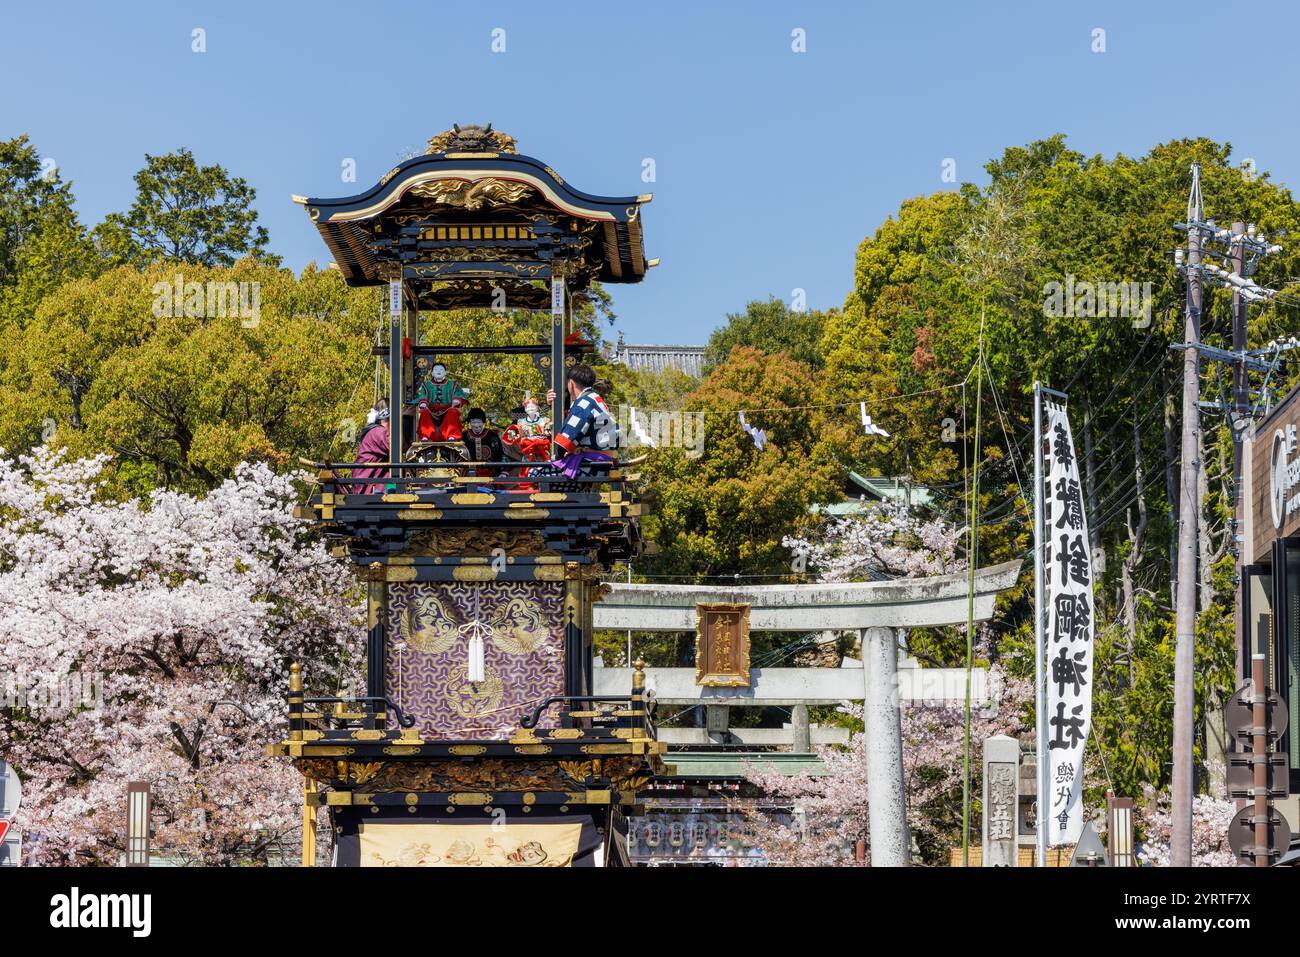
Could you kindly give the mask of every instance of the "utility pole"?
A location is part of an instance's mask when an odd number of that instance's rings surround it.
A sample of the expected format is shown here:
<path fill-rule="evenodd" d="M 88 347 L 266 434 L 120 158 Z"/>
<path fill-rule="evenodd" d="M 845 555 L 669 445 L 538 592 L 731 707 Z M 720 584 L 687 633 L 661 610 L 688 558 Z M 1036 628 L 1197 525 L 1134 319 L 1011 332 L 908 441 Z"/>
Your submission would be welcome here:
<path fill-rule="evenodd" d="M 1293 346 L 1273 344 L 1268 350 L 1247 350 L 1247 304 L 1269 299 L 1276 293 L 1249 280 L 1261 256 L 1281 251 L 1253 227 L 1237 221 L 1227 230 L 1204 218 L 1199 164 L 1193 164 L 1186 223 L 1176 225 L 1188 233 L 1187 251 L 1175 250 L 1175 261 L 1187 276 L 1185 342 L 1170 347 L 1184 351 L 1182 458 L 1180 472 L 1178 560 L 1177 568 L 1171 841 L 1171 865 L 1191 866 L 1191 806 L 1195 788 L 1193 756 L 1194 728 L 1194 667 L 1199 517 L 1200 360 L 1202 356 L 1233 366 L 1233 397 L 1225 411 L 1232 431 L 1234 454 L 1234 519 L 1230 533 L 1236 568 L 1234 624 L 1237 647 L 1237 674 L 1244 675 L 1244 646 L 1242 526 L 1242 436 L 1252 410 L 1248 370 L 1271 372 L 1281 352 Z M 1232 351 L 1218 349 L 1200 344 L 1203 286 L 1205 279 L 1233 290 Z M 1221 256 L 1232 268 L 1202 262 L 1203 242 L 1221 248 L 1210 253 Z M 1261 395 L 1267 394 L 1267 377 Z"/>
<path fill-rule="evenodd" d="M 1232 540 L 1234 556 L 1234 580 L 1238 598 L 1234 606 L 1234 637 L 1236 649 L 1236 674 L 1239 679 L 1246 677 L 1248 657 L 1244 651 L 1245 619 L 1245 602 L 1240 595 L 1245 587 L 1242 532 L 1244 524 L 1242 484 L 1244 471 L 1242 438 L 1249 419 L 1250 402 L 1246 362 L 1240 361 L 1233 364 L 1233 395 L 1228 418 L 1232 434 L 1234 467 Z M 1243 355 L 1247 347 L 1247 315 L 1246 300 L 1241 288 L 1234 285 L 1232 296 L 1232 350 Z M 1233 273 L 1245 277 L 1245 223 L 1236 220 L 1231 227 L 1230 259 Z"/>
<path fill-rule="evenodd" d="M 1202 303 L 1201 271 L 1201 233 L 1197 227 L 1203 220 L 1199 164 L 1192 164 L 1192 187 L 1188 203 L 1187 284 L 1183 384 L 1176 611 L 1176 649 L 1175 653 L 1171 841 L 1171 866 L 1191 866 L 1191 809 L 1194 784 L 1193 773 L 1194 652 L 1196 611 L 1199 487 L 1198 435 L 1200 426 L 1199 397 L 1200 354 L 1198 349 Z"/>

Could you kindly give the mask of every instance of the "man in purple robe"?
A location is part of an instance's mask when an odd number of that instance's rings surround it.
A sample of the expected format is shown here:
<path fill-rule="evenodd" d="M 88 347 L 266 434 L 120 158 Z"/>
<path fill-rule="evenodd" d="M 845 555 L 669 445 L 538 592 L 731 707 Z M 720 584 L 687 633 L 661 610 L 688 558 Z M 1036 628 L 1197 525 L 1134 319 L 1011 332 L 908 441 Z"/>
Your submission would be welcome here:
<path fill-rule="evenodd" d="M 389 458 L 389 411 L 386 403 L 382 400 L 368 413 L 366 426 L 362 429 L 355 459 L 358 462 L 387 462 Z M 389 475 L 388 469 L 360 467 L 352 469 L 352 478 L 357 479 L 386 479 Z M 363 484 L 352 484 L 353 494 L 382 494 L 385 490 L 385 482 Z"/>

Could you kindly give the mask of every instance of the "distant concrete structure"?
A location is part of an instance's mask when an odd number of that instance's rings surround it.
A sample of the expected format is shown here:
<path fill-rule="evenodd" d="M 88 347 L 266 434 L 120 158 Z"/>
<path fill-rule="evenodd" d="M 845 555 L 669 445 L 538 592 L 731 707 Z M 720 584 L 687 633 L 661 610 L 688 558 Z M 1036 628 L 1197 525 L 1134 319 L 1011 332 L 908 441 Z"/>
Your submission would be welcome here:
<path fill-rule="evenodd" d="M 919 697 L 957 698 L 954 678 L 965 684 L 964 670 L 898 667 L 898 630 L 964 624 L 971 611 L 976 622 L 991 618 L 998 594 L 1015 586 L 1022 562 L 1016 561 L 976 570 L 973 583 L 966 573 L 878 582 L 715 587 L 709 586 L 610 583 L 610 592 L 592 607 L 595 628 L 685 632 L 696 630 L 697 604 L 748 604 L 750 631 L 853 630 L 859 632 L 863 656 L 856 668 L 750 668 L 748 686 L 699 686 L 694 668 L 647 668 L 646 688 L 660 704 L 697 704 L 706 706 L 706 727 L 682 736 L 685 745 L 737 733 L 727 725 L 729 707 L 771 705 L 792 707 L 790 738 L 796 753 L 810 751 L 815 732 L 808 722 L 807 705 L 857 699 L 864 703 L 872 861 L 875 866 L 907 866 L 911 855 L 903 781 L 900 700 Z M 594 694 L 606 694 L 625 677 L 625 669 L 597 668 L 594 672 Z M 931 690 L 909 677 L 943 672 Z M 972 673 L 972 700 L 981 700 L 985 682 L 976 678 Z"/>
<path fill-rule="evenodd" d="M 703 358 L 705 347 L 692 345 L 642 344 L 626 344 L 621 334 L 614 351 L 613 360 L 639 372 L 644 371 L 659 373 L 671 368 L 676 369 L 694 378 L 700 378 L 703 373 Z"/>
<path fill-rule="evenodd" d="M 902 505 L 908 509 L 916 508 L 927 509 L 933 505 L 934 493 L 929 487 L 914 484 L 909 476 L 864 476 L 850 470 L 842 486 L 847 501 L 824 504 L 815 503 L 809 507 L 810 514 L 823 514 L 838 518 L 843 518 L 866 514 L 882 502 Z"/>
<path fill-rule="evenodd" d="M 792 667 L 751 668 L 749 687 L 714 687 L 697 685 L 695 668 L 645 668 L 646 687 L 660 704 L 677 707 L 689 705 L 763 707 L 793 707 L 811 705 L 835 705 L 845 701 L 862 700 L 865 688 L 860 659 L 845 658 L 842 668 Z M 906 658 L 897 665 L 898 698 L 902 701 L 948 706 L 964 703 L 966 674 L 963 668 L 920 668 L 914 658 Z M 594 671 L 594 693 L 600 695 L 612 694 L 631 678 L 631 668 L 597 667 Z M 990 689 L 986 668 L 977 667 L 972 670 L 972 705 L 979 708 L 988 703 L 998 689 Z"/>
<path fill-rule="evenodd" d="M 966 572 L 950 575 L 882 581 L 785 585 L 721 586 L 611 583 L 609 594 L 593 606 L 595 628 L 694 632 L 697 603 L 743 603 L 751 605 L 749 628 L 753 631 L 796 631 L 859 630 L 871 627 L 910 628 L 965 624 L 968 612 L 969 582 Z M 1015 585 L 1022 562 L 1014 561 L 977 570 L 975 577 L 974 616 L 978 622 L 991 618 L 997 594 Z"/>

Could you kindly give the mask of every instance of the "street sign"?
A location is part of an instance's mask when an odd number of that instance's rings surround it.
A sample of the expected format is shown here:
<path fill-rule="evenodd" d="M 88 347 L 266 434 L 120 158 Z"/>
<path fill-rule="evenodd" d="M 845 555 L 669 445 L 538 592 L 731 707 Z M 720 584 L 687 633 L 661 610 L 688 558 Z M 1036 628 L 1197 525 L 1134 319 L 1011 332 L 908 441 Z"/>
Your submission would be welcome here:
<path fill-rule="evenodd" d="M 16 813 L 21 802 L 22 788 L 17 773 L 12 766 L 0 760 L 0 818 L 12 818 Z"/>
<path fill-rule="evenodd" d="M 1110 867 L 1109 859 L 1105 847 L 1095 829 L 1092 821 L 1088 821 L 1085 825 L 1071 859 L 1070 867 Z"/>
<path fill-rule="evenodd" d="M 0 867 L 20 866 L 22 834 L 12 828 L 12 819 L 20 806 L 22 794 L 21 782 L 14 768 L 6 762 L 0 761 Z"/>
<path fill-rule="evenodd" d="M 1229 700 L 1225 708 L 1225 721 L 1228 731 L 1237 739 L 1249 744 L 1253 735 L 1253 685 L 1247 684 L 1236 690 Z M 1274 689 L 1265 689 L 1268 737 L 1270 741 L 1274 741 L 1281 736 L 1287 725 L 1288 713 L 1286 705 Z"/>
<path fill-rule="evenodd" d="M 1254 797 L 1254 755 L 1247 753 L 1232 753 L 1227 756 L 1227 785 L 1229 798 L 1248 799 Z M 1284 752 L 1267 754 L 1267 796 L 1273 798 L 1283 798 L 1289 795 L 1289 755 Z"/>
<path fill-rule="evenodd" d="M 1228 830 L 1229 842 L 1238 858 L 1247 859 L 1251 857 L 1257 840 L 1254 808 L 1248 806 L 1240 811 L 1233 819 Z M 1269 808 L 1267 828 L 1267 835 L 1261 834 L 1258 839 L 1260 845 L 1266 844 L 1271 848 L 1269 858 L 1278 858 L 1290 848 L 1291 832 L 1287 821 L 1276 808 Z"/>

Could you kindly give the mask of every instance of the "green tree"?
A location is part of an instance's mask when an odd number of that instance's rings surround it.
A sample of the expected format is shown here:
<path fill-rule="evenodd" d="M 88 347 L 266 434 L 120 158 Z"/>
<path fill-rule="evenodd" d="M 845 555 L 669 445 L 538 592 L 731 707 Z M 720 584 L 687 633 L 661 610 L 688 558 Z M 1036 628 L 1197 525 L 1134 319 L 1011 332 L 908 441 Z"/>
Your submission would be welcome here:
<path fill-rule="evenodd" d="M 774 353 L 781 352 L 816 369 L 823 365 L 820 341 L 827 314 L 816 311 L 797 311 L 790 309 L 784 301 L 772 297 L 765 301 L 755 300 L 748 303 L 743 313 L 728 313 L 725 323 L 711 334 L 705 348 L 704 359 L 706 371 L 723 361 L 735 346 L 746 346 Z"/>
<path fill-rule="evenodd" d="M 115 262 L 145 265 L 162 261 L 187 263 L 202 266 L 230 266 L 243 255 L 266 256 L 267 230 L 256 224 L 257 215 L 252 205 L 257 192 L 242 178 L 232 176 L 219 165 L 199 166 L 189 149 L 160 156 L 146 155 L 146 166 L 135 175 L 138 195 L 126 213 L 112 213 L 95 229 L 95 236 L 107 255 Z"/>
<path fill-rule="evenodd" d="M 308 269 L 300 276 L 246 259 L 230 269 L 193 267 L 186 278 L 201 283 L 240 283 L 257 292 L 258 308 L 254 317 L 160 308 L 161 292 L 174 282 L 170 269 L 160 266 L 143 271 L 121 266 L 95 278 L 70 282 L 46 298 L 29 333 L 20 340 L 0 381 L 0 445 L 12 451 L 46 441 L 69 447 L 74 455 L 113 452 L 121 474 L 143 488 L 163 485 L 198 489 L 229 477 L 240 460 L 261 460 L 286 468 L 299 457 L 346 456 L 373 396 L 371 346 L 378 309 L 378 291 L 345 287 L 337 271 Z"/>
<path fill-rule="evenodd" d="M 1008 150 L 987 165 L 989 185 L 908 200 L 858 251 L 854 289 L 844 309 L 823 333 L 827 388 L 836 400 L 858 390 L 874 396 L 892 440 L 858 444 L 827 426 L 827 447 L 875 469 L 908 471 L 934 488 L 940 508 L 954 515 L 961 508 L 962 472 L 974 438 L 948 385 L 963 380 L 973 366 L 983 304 L 987 362 L 981 481 L 981 563 L 1025 555 L 1030 527 L 1021 491 L 1033 454 L 1028 436 L 1033 380 L 1068 392 L 1095 544 L 1107 558 L 1097 588 L 1095 735 L 1116 788 L 1134 794 L 1140 782 L 1164 783 L 1170 748 L 1168 674 L 1172 659 L 1171 563 L 1176 551 L 1177 458 L 1176 373 L 1168 346 L 1181 338 L 1184 285 L 1168 254 L 1179 238 L 1172 225 L 1184 219 L 1191 162 L 1201 163 L 1208 214 L 1221 222 L 1252 221 L 1271 236 L 1296 234 L 1300 211 L 1289 191 L 1233 163 L 1229 146 L 1197 138 L 1158 145 L 1141 156 L 1085 157 L 1056 136 Z M 1232 683 L 1230 535 L 1231 441 L 1221 419 L 1205 419 L 1206 497 L 1202 514 L 1197 663 L 1198 720 L 1222 698 Z M 1049 289 L 1066 284 L 1150 284 L 1145 311 L 1124 313 L 1082 297 L 1065 312 L 1052 307 Z M 1001 629 L 993 654 L 1016 676 L 1033 671 L 1028 638 L 1030 605 L 1023 589 L 1003 601 L 1013 627 Z M 1255 347 L 1294 328 L 1293 309 L 1286 300 L 1251 311 L 1250 341 Z M 1202 336 L 1214 346 L 1230 346 L 1229 296 L 1213 287 L 1207 291 Z M 1284 240 L 1285 252 L 1261 263 L 1258 281 L 1278 288 L 1300 268 L 1300 251 Z M 1219 370 L 1206 364 L 1205 397 L 1219 395 Z M 973 408 L 973 381 L 965 394 Z"/>
<path fill-rule="evenodd" d="M 98 256 L 74 210 L 70 184 L 61 180 L 56 169 L 43 162 L 25 135 L 0 143 L 0 330 L 18 331 L 28 324 L 43 296 L 68 280 L 95 272 L 99 265 Z"/>

